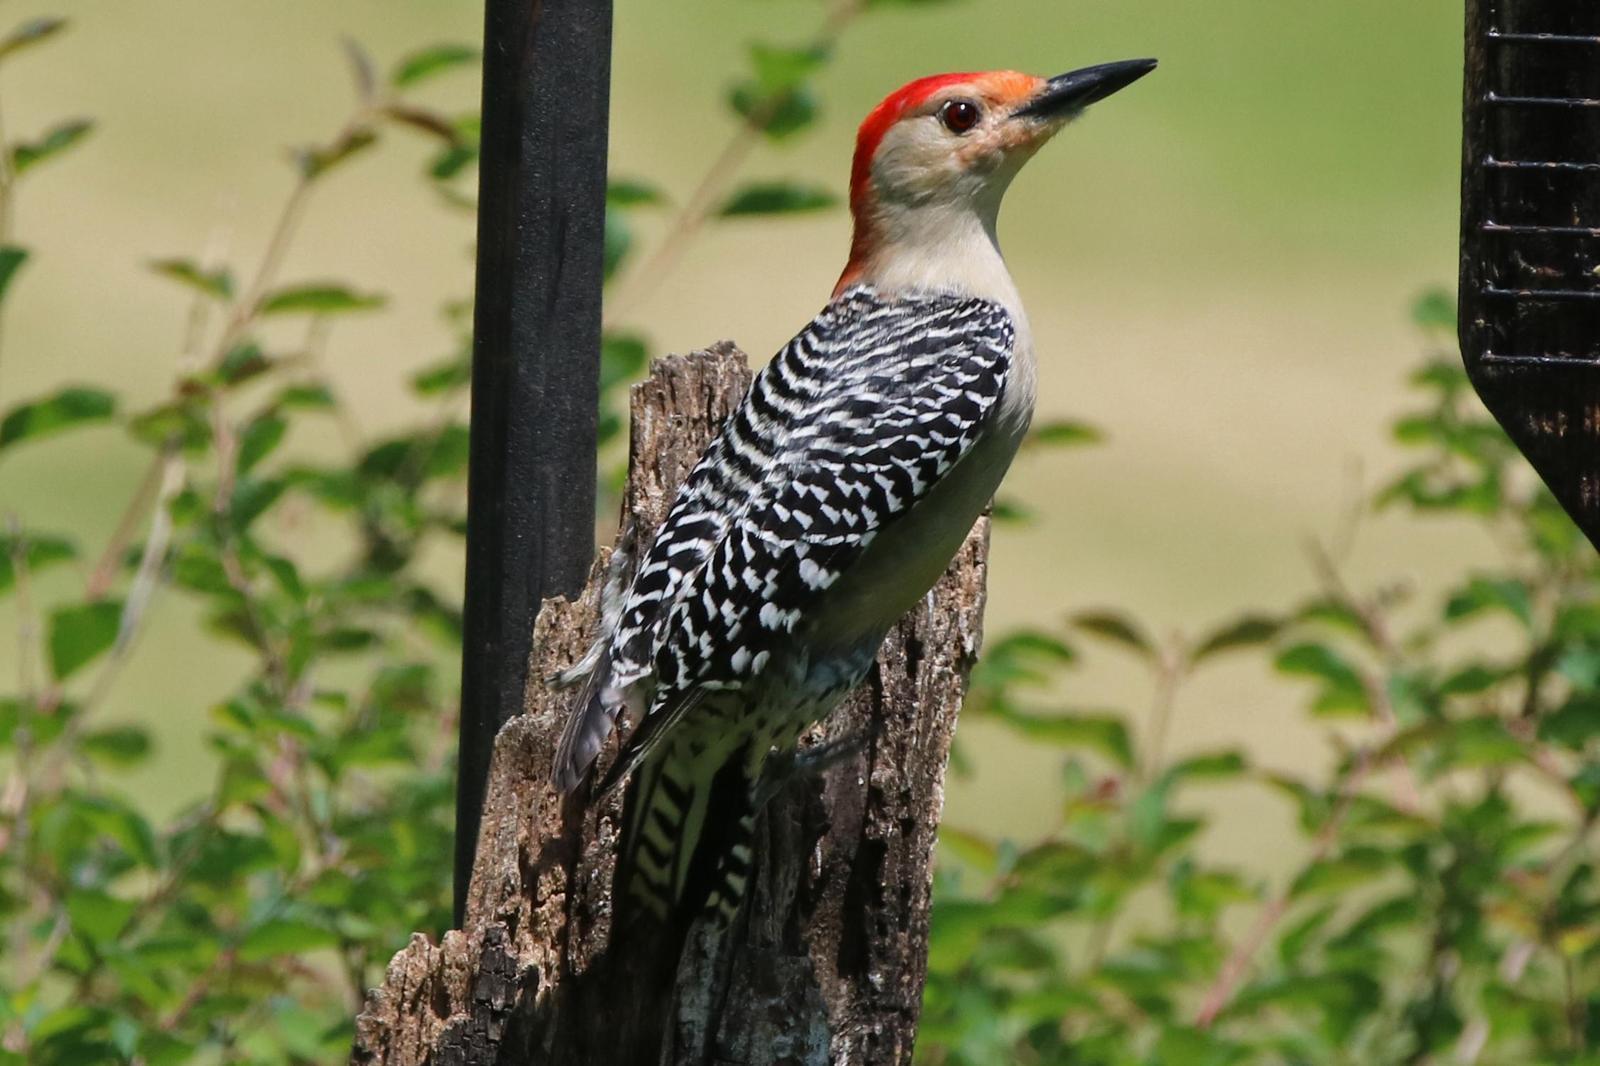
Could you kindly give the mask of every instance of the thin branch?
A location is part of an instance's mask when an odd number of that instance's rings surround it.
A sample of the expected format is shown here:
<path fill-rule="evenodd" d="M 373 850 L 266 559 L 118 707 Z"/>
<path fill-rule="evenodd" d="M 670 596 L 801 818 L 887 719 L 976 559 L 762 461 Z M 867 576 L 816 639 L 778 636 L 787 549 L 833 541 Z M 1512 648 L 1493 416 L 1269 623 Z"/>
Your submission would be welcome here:
<path fill-rule="evenodd" d="M 237 957 L 237 948 L 231 946 L 220 951 L 205 972 L 195 980 L 189 991 L 172 1012 L 160 1022 L 159 1027 L 163 1032 L 172 1032 L 182 1025 L 189 1015 L 204 999 L 215 991 L 214 984 L 227 970 L 231 969 Z"/>
<path fill-rule="evenodd" d="M 1322 543 L 1314 538 L 1307 538 L 1307 552 L 1326 595 L 1347 607 L 1359 620 L 1365 635 L 1390 667 L 1402 661 L 1403 653 L 1393 636 L 1379 604 L 1359 599 L 1348 586 L 1334 557 Z M 1423 807 L 1422 789 L 1413 769 L 1403 755 L 1396 753 L 1385 757 L 1385 764 L 1394 776 L 1395 802 L 1397 807 L 1407 813 L 1419 813 Z M 1376 719 L 1391 736 L 1398 727 L 1398 721 L 1388 689 L 1381 679 L 1370 677 L 1363 671 L 1361 680 Z"/>
<path fill-rule="evenodd" d="M 137 533 L 146 510 L 159 491 L 168 457 L 175 447 L 167 444 L 153 457 L 106 543 L 85 584 L 85 598 L 92 602 L 100 600 L 108 593 L 120 570 L 128 547 Z"/>
<path fill-rule="evenodd" d="M 1208 1029 L 1236 995 L 1239 983 L 1274 929 L 1286 914 L 1291 902 L 1287 888 L 1269 901 L 1244 939 L 1240 941 L 1223 965 L 1205 995 L 1195 1020 L 1196 1028 Z M 1357 792 L 1372 764 L 1370 753 L 1364 749 L 1357 754 L 1355 762 L 1340 789 L 1337 804 L 1323 825 L 1314 841 L 1310 862 L 1315 864 L 1328 856 L 1337 840 L 1339 832 L 1353 804 Z"/>
<path fill-rule="evenodd" d="M 669 229 L 650 257 L 630 272 L 619 293 L 607 302 L 605 317 L 608 323 L 632 310 L 654 293 L 678 264 L 685 251 L 709 219 L 730 184 L 781 109 L 786 98 L 777 93 L 752 110 L 705 170 Z M 819 51 L 829 51 L 864 8 L 867 0 L 834 0 L 810 46 Z"/>
<path fill-rule="evenodd" d="M 1158 775 L 1165 757 L 1164 753 L 1175 706 L 1177 690 L 1186 669 L 1187 653 L 1180 637 L 1175 635 L 1166 646 L 1156 651 L 1156 684 L 1152 702 L 1147 736 L 1140 768 L 1140 777 L 1146 782 L 1153 780 Z"/>

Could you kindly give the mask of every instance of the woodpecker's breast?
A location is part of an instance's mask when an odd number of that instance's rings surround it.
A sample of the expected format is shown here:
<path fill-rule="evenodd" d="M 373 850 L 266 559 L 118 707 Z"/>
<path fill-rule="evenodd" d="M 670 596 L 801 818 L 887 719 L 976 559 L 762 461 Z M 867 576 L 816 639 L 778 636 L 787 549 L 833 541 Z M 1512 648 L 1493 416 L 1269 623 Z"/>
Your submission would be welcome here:
<path fill-rule="evenodd" d="M 1009 366 L 996 401 L 977 429 L 973 445 L 923 496 L 877 535 L 818 605 L 811 631 L 818 645 L 837 647 L 846 655 L 862 644 L 876 645 L 891 626 L 925 596 L 958 551 L 979 515 L 989 504 L 1022 443 L 1031 422 L 1036 398 L 1036 376 L 1030 331 L 1019 307 L 1005 309 L 1014 329 L 1008 359 Z"/>

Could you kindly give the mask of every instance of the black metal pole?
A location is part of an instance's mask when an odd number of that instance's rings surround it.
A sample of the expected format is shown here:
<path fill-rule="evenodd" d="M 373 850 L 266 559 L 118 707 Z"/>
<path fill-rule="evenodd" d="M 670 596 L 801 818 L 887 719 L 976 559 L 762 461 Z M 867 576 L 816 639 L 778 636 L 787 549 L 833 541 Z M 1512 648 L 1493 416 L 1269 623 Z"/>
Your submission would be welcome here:
<path fill-rule="evenodd" d="M 592 558 L 600 327 L 612 6 L 610 0 L 486 0 L 476 298 L 454 887 L 456 926 L 462 922 L 494 737 L 502 724 L 521 710 L 533 624 L 542 598 L 580 591 Z"/>

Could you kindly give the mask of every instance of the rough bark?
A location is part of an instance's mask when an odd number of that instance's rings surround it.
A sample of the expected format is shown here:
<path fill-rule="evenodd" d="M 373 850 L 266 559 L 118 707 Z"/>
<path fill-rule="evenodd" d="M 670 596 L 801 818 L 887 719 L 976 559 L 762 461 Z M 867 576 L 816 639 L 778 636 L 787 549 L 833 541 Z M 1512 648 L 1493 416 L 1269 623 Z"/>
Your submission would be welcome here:
<path fill-rule="evenodd" d="M 724 935 L 702 924 L 691 931 L 670 1002 L 666 1030 L 652 1037 L 650 1054 L 623 1056 L 652 1065 L 904 1064 L 910 1060 L 925 972 L 933 848 L 950 741 L 981 630 L 988 521 L 981 520 L 934 591 L 891 633 L 867 682 L 805 744 L 855 739 L 826 770 L 793 773 L 767 807 L 758 827 L 756 876 L 740 922 Z M 553 750 L 573 696 L 542 681 L 576 660 L 590 643 L 609 552 L 603 553 L 579 601 L 549 600 L 538 617 L 524 712 L 497 737 L 464 930 L 449 932 L 437 946 L 418 933 L 394 959 L 358 1019 L 353 1062 L 390 1065 L 511 1063 L 616 1064 L 649 999 L 629 990 L 629 944 L 610 945 L 611 884 L 622 797 L 560 799 L 548 784 Z M 743 353 L 726 344 L 688 356 L 662 359 L 633 394 L 632 446 L 621 537 L 643 539 L 661 521 L 681 480 L 749 384 Z"/>

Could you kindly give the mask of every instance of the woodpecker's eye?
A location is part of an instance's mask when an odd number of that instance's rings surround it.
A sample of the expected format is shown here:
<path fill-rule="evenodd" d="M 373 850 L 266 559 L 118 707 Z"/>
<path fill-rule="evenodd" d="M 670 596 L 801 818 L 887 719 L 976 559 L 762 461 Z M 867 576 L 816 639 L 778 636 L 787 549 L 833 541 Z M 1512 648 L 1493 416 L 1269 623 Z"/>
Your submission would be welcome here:
<path fill-rule="evenodd" d="M 943 124 L 954 133 L 962 134 L 971 130 L 979 121 L 981 114 L 979 107 L 975 103 L 965 100 L 953 100 L 943 105 L 939 113 Z"/>

